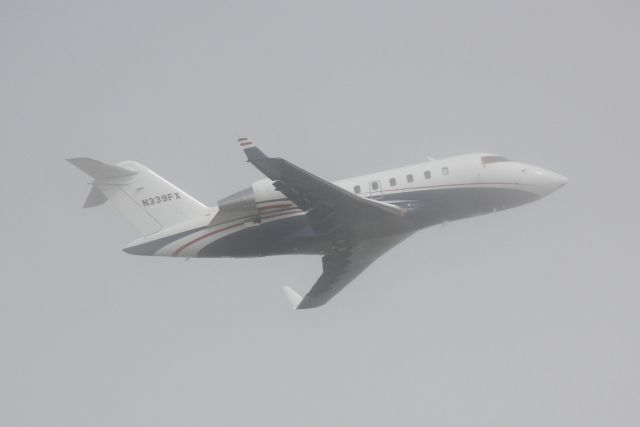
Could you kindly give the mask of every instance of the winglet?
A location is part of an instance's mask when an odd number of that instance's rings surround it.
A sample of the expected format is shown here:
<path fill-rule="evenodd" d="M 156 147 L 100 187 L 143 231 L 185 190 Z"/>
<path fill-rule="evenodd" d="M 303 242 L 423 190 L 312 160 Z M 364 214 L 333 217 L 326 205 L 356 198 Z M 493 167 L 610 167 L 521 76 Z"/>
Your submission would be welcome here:
<path fill-rule="evenodd" d="M 244 137 L 240 137 L 239 139 L 238 137 L 238 143 L 240 144 L 241 148 L 246 149 L 252 146 L 253 146 L 253 142 L 249 140 L 250 139 Z"/>
<path fill-rule="evenodd" d="M 266 159 L 268 158 L 261 150 L 254 145 L 254 143 L 247 138 L 242 137 L 238 139 L 238 142 L 245 153 L 249 162 L 253 162 Z"/>
<path fill-rule="evenodd" d="M 292 306 L 294 310 L 298 307 L 303 298 L 303 297 L 291 288 L 287 286 L 284 286 L 283 288 L 286 296 Z"/>

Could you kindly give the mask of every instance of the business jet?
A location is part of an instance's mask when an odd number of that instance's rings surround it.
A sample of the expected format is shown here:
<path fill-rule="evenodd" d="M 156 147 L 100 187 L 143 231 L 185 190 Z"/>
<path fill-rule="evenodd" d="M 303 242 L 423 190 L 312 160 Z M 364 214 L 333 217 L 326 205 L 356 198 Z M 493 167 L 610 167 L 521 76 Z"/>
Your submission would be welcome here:
<path fill-rule="evenodd" d="M 122 250 L 133 255 L 212 258 L 219 257 L 257 257 L 273 255 L 302 254 L 322 255 L 323 272 L 304 297 L 285 285 L 284 292 L 294 309 L 309 309 L 325 304 L 383 254 L 420 229 L 457 220 L 500 211 L 529 203 L 548 195 L 566 184 L 567 178 L 549 170 L 511 160 L 495 154 L 475 153 L 435 160 L 333 182 L 327 181 L 281 158 L 268 157 L 251 140 L 240 138 L 239 143 L 250 163 L 266 176 L 245 189 L 220 200 L 216 207 L 208 207 L 138 162 L 126 161 L 113 165 L 84 157 L 67 160 L 93 179 L 84 207 L 93 207 L 108 201 L 129 221 L 142 237 L 130 243 Z"/>

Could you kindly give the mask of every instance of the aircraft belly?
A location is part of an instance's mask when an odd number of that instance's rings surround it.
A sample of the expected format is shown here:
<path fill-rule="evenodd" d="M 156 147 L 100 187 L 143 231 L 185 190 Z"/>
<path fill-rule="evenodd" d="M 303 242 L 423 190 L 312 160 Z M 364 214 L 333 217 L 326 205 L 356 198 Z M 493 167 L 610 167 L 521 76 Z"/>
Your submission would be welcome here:
<path fill-rule="evenodd" d="M 399 195 L 388 196 L 387 202 L 392 203 L 400 197 L 409 202 L 402 202 L 401 206 L 408 208 L 408 218 L 414 222 L 418 228 L 427 227 L 449 221 L 453 221 L 494 212 L 511 208 L 531 202 L 539 198 L 537 194 L 514 188 L 498 188 L 477 187 L 473 188 L 455 188 L 410 192 L 403 193 Z"/>
<path fill-rule="evenodd" d="M 198 257 L 257 257 L 282 254 L 317 254 L 321 253 L 318 247 L 318 240 L 305 215 L 297 216 L 264 223 L 257 226 L 237 231 L 210 243 L 198 252 Z"/>

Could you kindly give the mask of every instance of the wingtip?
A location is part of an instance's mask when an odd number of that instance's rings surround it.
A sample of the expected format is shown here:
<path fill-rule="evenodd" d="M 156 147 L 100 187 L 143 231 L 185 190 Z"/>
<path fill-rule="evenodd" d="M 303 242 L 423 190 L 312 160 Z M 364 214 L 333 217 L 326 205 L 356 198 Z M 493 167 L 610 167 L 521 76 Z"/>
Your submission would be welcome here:
<path fill-rule="evenodd" d="M 237 141 L 242 149 L 245 150 L 253 146 L 254 146 L 253 142 L 247 138 L 245 137 L 239 137 Z"/>
<path fill-rule="evenodd" d="M 291 288 L 287 286 L 284 286 L 283 289 L 288 300 L 294 310 L 297 309 L 301 301 L 302 301 L 303 297 Z"/>
<path fill-rule="evenodd" d="M 255 162 L 267 159 L 267 157 L 252 141 L 245 137 L 239 137 L 238 142 L 240 146 L 243 150 L 249 162 Z"/>

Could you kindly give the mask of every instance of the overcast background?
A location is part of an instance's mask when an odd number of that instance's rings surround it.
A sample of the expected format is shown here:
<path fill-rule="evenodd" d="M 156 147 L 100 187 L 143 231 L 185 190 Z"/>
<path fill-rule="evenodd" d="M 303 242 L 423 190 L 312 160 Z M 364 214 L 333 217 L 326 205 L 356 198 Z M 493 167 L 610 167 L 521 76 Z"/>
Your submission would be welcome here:
<path fill-rule="evenodd" d="M 402 2 L 342 1 L 180 1 L 1 1 L 0 6 L 0 217 L 2 225 L 0 301 L 0 425 L 16 426 L 636 426 L 640 424 L 640 360 L 638 245 L 638 143 L 640 135 L 640 4 L 636 1 L 481 1 Z M 137 159 L 209 205 L 261 177 L 245 160 L 235 141 L 237 133 L 253 138 L 269 154 L 282 156 L 327 179 L 337 179 L 439 157 L 478 151 L 494 152 L 568 175 L 570 184 L 544 200 L 517 209 L 425 230 L 384 256 L 326 307 L 293 313 L 280 288 L 285 284 L 305 293 L 321 272 L 318 257 L 184 260 L 129 256 L 120 250 L 136 233 L 109 207 L 82 210 L 88 179 L 62 159 L 88 155 L 108 162 Z"/>

